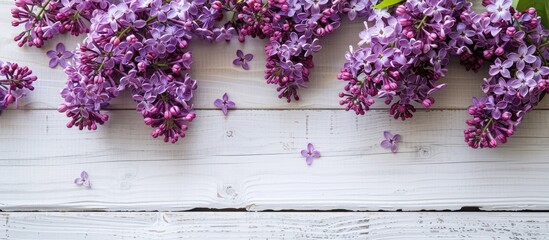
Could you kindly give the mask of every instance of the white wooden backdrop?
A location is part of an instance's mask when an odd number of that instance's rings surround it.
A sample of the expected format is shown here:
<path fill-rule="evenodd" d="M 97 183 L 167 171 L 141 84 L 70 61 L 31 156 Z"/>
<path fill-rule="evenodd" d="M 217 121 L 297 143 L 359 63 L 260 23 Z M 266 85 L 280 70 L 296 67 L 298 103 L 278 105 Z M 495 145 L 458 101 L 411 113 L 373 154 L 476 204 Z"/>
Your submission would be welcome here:
<path fill-rule="evenodd" d="M 21 102 L 19 110 L 8 109 L 0 117 L 0 239 L 352 239 L 549 239 L 549 203 L 549 127 L 549 102 L 545 102 L 528 116 L 507 144 L 495 150 L 471 150 L 462 140 L 470 97 L 481 95 L 480 84 L 486 69 L 477 74 L 465 71 L 454 61 L 445 80 L 450 85 L 437 95 L 437 103 L 431 111 L 420 110 L 413 119 L 404 122 L 392 120 L 385 105 L 380 104 L 365 116 L 356 116 L 339 108 L 337 94 L 344 84 L 335 79 L 349 45 L 356 42 L 363 23 L 345 23 L 337 32 L 323 41 L 324 50 L 317 54 L 309 88 L 301 93 L 301 101 L 289 104 L 276 98 L 274 88 L 263 82 L 263 42 L 259 40 L 215 44 L 193 43 L 193 75 L 200 83 L 195 99 L 198 117 L 192 124 L 187 137 L 174 145 L 153 139 L 128 94 L 123 94 L 109 107 L 110 121 L 93 132 L 65 128 L 68 118 L 54 110 L 61 101 L 59 94 L 66 79 L 61 69 L 49 69 L 45 52 L 55 47 L 53 40 L 42 49 L 18 48 L 11 38 L 20 30 L 10 26 L 12 0 L 0 0 L 0 59 L 27 64 L 39 78 L 35 91 Z M 404 136 L 397 155 L 379 147 L 383 130 L 389 130 Z M 238 48 L 256 55 L 249 72 L 232 66 L 231 62 Z M 212 103 L 226 91 L 239 107 L 225 117 Z M 311 141 L 323 154 L 311 166 L 307 166 L 300 152 Z M 83 169 L 89 171 L 93 189 L 84 189 L 71 183 Z M 80 39 L 58 38 L 72 48 Z M 489 212 L 448 212 L 462 208 L 483 210 Z M 292 212 L 272 212 L 268 210 L 292 210 Z M 532 209 L 539 212 L 514 212 Z"/>

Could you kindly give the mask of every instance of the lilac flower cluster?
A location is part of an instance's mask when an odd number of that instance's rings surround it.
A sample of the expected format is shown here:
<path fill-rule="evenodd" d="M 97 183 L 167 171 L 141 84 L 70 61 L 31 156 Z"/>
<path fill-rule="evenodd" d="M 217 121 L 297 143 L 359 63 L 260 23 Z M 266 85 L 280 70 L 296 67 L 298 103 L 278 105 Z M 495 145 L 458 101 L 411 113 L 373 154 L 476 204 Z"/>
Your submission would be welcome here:
<path fill-rule="evenodd" d="M 66 101 L 57 108 L 71 118 L 68 127 L 76 126 L 80 129 L 86 128 L 94 131 L 98 124 L 103 124 L 109 117 L 100 111 L 125 88 L 131 89 L 138 111 L 143 115 L 145 124 L 154 128 L 151 135 L 155 138 L 163 135 L 164 141 L 175 143 L 180 137 L 184 137 L 188 122 L 192 121 L 196 116 L 190 103 L 197 85 L 186 71 L 190 69 L 192 62 L 192 54 L 186 50 L 192 33 L 208 39 L 212 27 L 210 18 L 216 18 L 218 13 L 207 6 L 205 1 L 169 1 L 155 0 L 151 1 L 131 0 L 109 5 L 107 9 L 94 11 L 88 36 L 75 52 L 75 60 L 64 70 L 68 76 L 67 85 L 60 94 Z"/>
<path fill-rule="evenodd" d="M 435 101 L 430 95 L 444 86 L 434 83 L 445 75 L 450 55 L 457 55 L 467 70 L 478 71 L 485 62 L 491 63 L 489 77 L 483 80 L 482 89 L 486 94 L 485 98 L 473 98 L 473 105 L 469 107 L 469 113 L 474 117 L 466 121 L 470 128 L 464 131 L 465 141 L 473 148 L 492 148 L 507 141 L 526 113 L 535 107 L 548 90 L 549 76 L 548 62 L 549 54 L 549 31 L 543 28 L 534 8 L 519 13 L 513 8 L 511 0 L 482 0 L 488 11 L 478 14 L 473 11 L 470 4 L 463 0 L 440 1 L 434 0 L 408 0 L 394 9 L 396 17 L 392 17 L 386 14 L 377 14 L 374 26 L 360 32 L 361 44 L 368 43 L 370 46 L 346 53 L 347 60 L 338 77 L 348 83 L 339 95 L 342 99 L 339 104 L 346 106 L 346 110 L 353 110 L 358 114 L 364 114 L 374 102 L 373 97 L 385 98 L 385 104 L 391 104 L 397 95 L 399 99 L 391 106 L 390 112 L 396 120 L 410 118 L 415 110 L 411 103 L 415 101 L 428 109 Z"/>
<path fill-rule="evenodd" d="M 323 0 L 249 0 L 245 1 L 235 0 L 226 0 L 224 1 L 214 1 L 213 7 L 227 12 L 230 20 L 217 30 L 216 41 L 230 40 L 233 34 L 237 34 L 240 41 L 244 41 L 246 36 L 268 39 L 268 43 L 265 47 L 265 52 L 267 56 L 266 63 L 265 78 L 267 83 L 278 85 L 279 98 L 285 98 L 289 103 L 292 99 L 299 100 L 297 90 L 305 86 L 309 79 L 310 70 L 314 67 L 312 54 L 321 51 L 320 38 L 332 32 L 340 26 L 341 16 L 345 14 L 352 20 L 358 17 L 366 16 L 373 11 L 371 7 L 378 0 L 337 0 L 333 1 Z"/>
<path fill-rule="evenodd" d="M 32 75 L 32 71 L 27 67 L 22 67 L 15 63 L 5 62 L 0 62 L 0 113 L 9 105 L 15 102 L 17 105 L 17 100 L 26 95 L 26 91 L 33 91 L 34 89 L 33 82 L 37 80 L 37 77 Z"/>
<path fill-rule="evenodd" d="M 246 36 L 268 38 L 265 77 L 268 83 L 278 85 L 279 98 L 298 99 L 297 89 L 306 86 L 313 63 L 312 54 L 321 50 L 320 38 L 332 32 L 339 27 L 342 15 L 347 15 L 351 20 L 368 15 L 377 0 L 230 0 L 199 0 L 195 1 L 181 0 L 127 0 L 121 1 L 93 0 L 89 1 L 79 0 L 16 0 L 16 6 L 12 11 L 14 27 L 23 24 L 26 30 L 14 39 L 21 45 L 40 47 L 47 40 L 58 34 L 69 32 L 74 35 L 89 33 L 85 41 L 73 53 L 75 58 L 68 62 L 65 71 L 68 76 L 67 87 L 60 93 L 66 101 L 57 109 L 73 119 L 66 126 L 93 130 L 108 120 L 108 116 L 100 111 L 122 90 L 130 88 L 146 123 L 154 128 L 153 137 L 164 136 L 164 140 L 174 142 L 185 133 L 187 127 L 185 123 L 194 119 L 195 115 L 189 102 L 197 83 L 182 71 L 189 70 L 191 62 L 191 53 L 185 50 L 192 35 L 208 41 L 230 41 L 236 34 L 241 42 Z M 51 52 L 52 66 L 60 60 L 66 62 L 65 54 Z M 237 62 L 245 68 L 249 57 Z"/>
<path fill-rule="evenodd" d="M 451 0 L 447 1 L 429 0 L 409 0 L 396 8 L 394 17 L 387 14 L 380 14 L 374 17 L 374 27 L 366 28 L 361 34 L 361 44 L 367 43 L 370 45 L 355 51 L 352 50 L 346 54 L 346 63 L 338 75 L 338 79 L 348 82 L 343 91 L 338 94 L 342 99 L 339 104 L 346 106 L 346 110 L 352 110 L 359 114 L 365 114 L 374 102 L 373 97 L 384 98 L 387 105 L 391 104 L 390 112 L 396 120 L 410 118 L 416 110 L 411 102 L 418 102 L 427 108 L 432 106 L 435 102 L 431 94 L 442 88 L 445 84 L 436 84 L 437 80 L 444 77 L 452 48 L 450 39 L 455 30 L 455 26 L 463 12 L 468 11 L 472 5 L 464 0 Z"/>
<path fill-rule="evenodd" d="M 52 38 L 57 35 L 69 32 L 73 35 L 78 36 L 78 35 L 89 31 L 88 25 L 93 13 L 94 9 L 105 9 L 109 2 L 106 0 L 15 0 L 15 6 L 11 11 L 13 19 L 12 24 L 14 26 L 24 25 L 25 30 L 13 38 L 20 47 L 24 45 L 41 47 L 45 41 Z"/>
<path fill-rule="evenodd" d="M 511 7 L 511 0 L 484 0 L 483 4 L 487 7 L 487 11 L 480 14 L 469 12 L 462 15 L 462 22 L 457 26 L 461 31 L 459 36 L 456 36 L 455 41 L 464 43 L 458 51 L 461 61 L 468 69 L 477 70 L 486 62 L 490 63 L 489 77 L 484 79 L 482 89 L 486 95 L 480 99 L 474 98 L 473 105 L 469 107 L 469 113 L 473 118 L 466 121 L 470 128 L 464 131 L 466 141 L 472 148 L 494 148 L 500 143 L 505 143 L 521 122 L 526 113 L 533 109 L 549 89 L 549 71 L 547 60 L 549 56 L 548 41 L 549 31 L 544 29 L 534 7 L 520 13 Z"/>

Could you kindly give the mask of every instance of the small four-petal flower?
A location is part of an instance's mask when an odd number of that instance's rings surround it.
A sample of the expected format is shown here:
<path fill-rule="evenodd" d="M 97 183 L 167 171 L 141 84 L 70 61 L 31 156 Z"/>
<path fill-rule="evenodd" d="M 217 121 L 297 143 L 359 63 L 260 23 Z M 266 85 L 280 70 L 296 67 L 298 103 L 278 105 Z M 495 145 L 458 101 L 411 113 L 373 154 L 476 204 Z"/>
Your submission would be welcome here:
<path fill-rule="evenodd" d="M 390 148 L 393 153 L 395 153 L 399 150 L 398 149 L 397 143 L 400 142 L 401 138 L 402 137 L 398 134 L 395 134 L 394 136 L 388 131 L 384 131 L 384 134 L 385 140 L 382 141 L 380 145 L 384 148 Z"/>
<path fill-rule="evenodd" d="M 310 142 L 307 146 L 307 149 L 305 149 L 301 151 L 301 155 L 306 158 L 306 163 L 309 165 L 311 165 L 314 159 L 315 158 L 319 158 L 320 156 L 320 152 L 316 150 L 315 149 L 313 144 L 311 143 Z"/>
<path fill-rule="evenodd" d="M 242 50 L 237 50 L 236 54 L 237 56 L 237 57 L 233 62 L 234 65 L 240 66 L 244 69 L 249 71 L 249 67 L 248 62 L 249 62 L 253 59 L 253 55 L 251 54 L 244 54 Z"/>
<path fill-rule="evenodd" d="M 217 99 L 214 101 L 214 105 L 217 107 L 221 108 L 222 111 L 224 115 L 227 115 L 228 113 L 228 109 L 231 108 L 235 107 L 237 105 L 232 101 L 230 101 L 227 93 L 225 93 L 222 98 L 223 99 Z"/>

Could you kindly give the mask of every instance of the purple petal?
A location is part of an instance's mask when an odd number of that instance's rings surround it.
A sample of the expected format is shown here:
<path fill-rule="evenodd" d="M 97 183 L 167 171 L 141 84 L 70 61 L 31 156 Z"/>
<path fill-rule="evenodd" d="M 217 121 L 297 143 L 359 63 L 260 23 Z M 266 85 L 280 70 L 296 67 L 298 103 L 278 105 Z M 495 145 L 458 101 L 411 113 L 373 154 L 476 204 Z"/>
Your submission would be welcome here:
<path fill-rule="evenodd" d="M 495 68 L 490 68 L 489 73 L 491 76 L 494 76 L 498 74 L 499 73 L 499 69 Z"/>
<path fill-rule="evenodd" d="M 61 42 L 59 42 L 56 46 L 56 51 L 59 53 L 65 52 L 66 49 L 64 44 Z"/>
<path fill-rule="evenodd" d="M 313 161 L 313 157 L 311 156 L 310 156 L 306 158 L 306 162 L 308 165 L 312 165 Z"/>
<path fill-rule="evenodd" d="M 229 108 L 232 108 L 236 106 L 236 104 L 232 101 L 227 101 L 226 104 Z"/>
<path fill-rule="evenodd" d="M 492 112 L 492 117 L 497 120 L 501 117 L 501 111 L 497 109 L 494 109 Z"/>
<path fill-rule="evenodd" d="M 312 152 L 312 157 L 317 158 L 319 158 L 321 156 L 320 153 L 320 152 L 315 150 L 315 151 Z"/>
<path fill-rule="evenodd" d="M 81 178 L 84 179 L 88 179 L 89 176 L 87 172 L 86 171 L 82 171 L 81 174 Z"/>
<path fill-rule="evenodd" d="M 391 147 L 391 151 L 394 153 L 396 153 L 398 150 L 398 146 L 395 144 L 394 143 Z"/>
<path fill-rule="evenodd" d="M 220 107 L 220 108 L 224 106 L 223 101 L 220 99 L 216 99 L 214 102 L 214 104 L 216 107 Z"/>
<path fill-rule="evenodd" d="M 82 181 L 84 180 L 80 178 L 76 178 L 74 181 L 74 183 L 78 185 L 82 185 L 84 181 Z"/>
<path fill-rule="evenodd" d="M 245 70 L 249 70 L 249 66 L 247 62 L 243 61 L 242 64 L 242 68 Z"/>
<path fill-rule="evenodd" d="M 244 58 L 246 61 L 251 61 L 252 60 L 254 56 L 251 54 L 246 54 Z"/>
<path fill-rule="evenodd" d="M 84 181 L 83 184 L 83 186 L 87 188 L 91 188 L 91 182 L 89 181 Z"/>
<path fill-rule="evenodd" d="M 233 60 L 233 64 L 238 66 L 242 65 L 242 60 L 239 58 Z"/>
<path fill-rule="evenodd" d="M 66 60 L 62 59 L 61 58 L 58 62 L 58 63 L 62 68 L 66 68 L 68 65 Z"/>
<path fill-rule="evenodd" d="M 55 68 L 58 64 L 58 60 L 57 58 L 53 58 L 51 59 L 50 59 L 49 63 L 49 67 L 51 68 Z"/>
<path fill-rule="evenodd" d="M 519 91 L 520 95 L 524 97 L 525 96 L 528 94 L 528 90 L 530 90 L 526 87 L 521 87 Z"/>
<path fill-rule="evenodd" d="M 226 105 L 223 105 L 223 107 L 221 109 L 224 115 L 226 116 L 228 113 L 228 109 Z"/>
<path fill-rule="evenodd" d="M 236 54 L 238 58 L 242 58 L 244 54 L 243 53 L 241 50 L 237 50 Z"/>
<path fill-rule="evenodd" d="M 310 142 L 307 146 L 307 150 L 310 152 L 313 152 L 314 150 L 314 145 L 311 143 Z"/>
<path fill-rule="evenodd" d="M 395 143 L 400 142 L 401 138 L 402 137 L 398 134 L 396 134 L 393 136 L 393 140 Z"/>
<path fill-rule="evenodd" d="M 223 98 L 224 101 L 227 102 L 229 98 L 227 93 L 224 93 Z"/>
<path fill-rule="evenodd" d="M 391 144 L 389 140 L 383 140 L 380 145 L 380 146 L 384 148 L 388 148 L 391 147 L 392 144 Z"/>
<path fill-rule="evenodd" d="M 384 131 L 384 135 L 385 139 L 390 140 L 391 140 L 393 136 L 392 135 L 389 131 Z"/>
<path fill-rule="evenodd" d="M 308 151 L 304 149 L 304 150 L 301 151 L 301 155 L 304 157 L 308 157 L 308 153 L 310 153 Z"/>
<path fill-rule="evenodd" d="M 57 58 L 57 52 L 52 50 L 49 51 L 45 54 L 50 58 Z"/>

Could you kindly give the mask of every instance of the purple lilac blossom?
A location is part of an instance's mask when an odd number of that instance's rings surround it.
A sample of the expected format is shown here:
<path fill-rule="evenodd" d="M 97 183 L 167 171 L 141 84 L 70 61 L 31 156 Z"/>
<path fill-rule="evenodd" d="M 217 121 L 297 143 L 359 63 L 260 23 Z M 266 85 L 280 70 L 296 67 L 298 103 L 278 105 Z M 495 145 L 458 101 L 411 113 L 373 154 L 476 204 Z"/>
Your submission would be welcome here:
<path fill-rule="evenodd" d="M 320 156 L 320 152 L 316 150 L 315 149 L 313 144 L 311 143 L 310 142 L 307 146 L 307 149 L 302 150 L 301 153 L 302 157 L 306 158 L 306 162 L 309 166 L 312 165 L 314 158 L 319 158 Z"/>
<path fill-rule="evenodd" d="M 249 66 L 248 62 L 249 62 L 253 59 L 253 55 L 251 54 L 244 54 L 242 50 L 237 50 L 236 54 L 237 56 L 237 57 L 233 62 L 234 65 L 240 66 L 245 70 L 249 70 Z"/>
<path fill-rule="evenodd" d="M 75 59 L 68 61 L 65 71 L 68 77 L 67 85 L 60 93 L 66 101 L 57 108 L 71 119 L 66 126 L 94 130 L 109 119 L 102 110 L 121 91 L 127 89 L 131 90 L 139 112 L 143 115 L 145 123 L 153 127 L 152 137 L 164 136 L 164 140 L 174 142 L 185 135 L 186 123 L 192 121 L 195 116 L 190 103 L 196 83 L 187 73 L 192 62 L 192 54 L 185 50 L 192 36 L 208 41 L 228 41 L 235 35 L 242 42 L 247 36 L 269 40 L 264 50 L 267 54 L 265 76 L 267 83 L 278 85 L 279 98 L 299 100 L 297 89 L 307 86 L 310 70 L 313 66 L 312 55 L 321 50 L 320 39 L 339 27 L 342 16 L 346 15 L 351 19 L 364 17 L 373 12 L 372 7 L 378 0 L 341 0 L 336 1 L 320 0 L 253 0 L 245 1 L 225 0 L 221 1 L 211 0 L 188 1 L 184 0 L 163 1 L 159 0 L 62 0 L 58 1 L 42 0 L 16 0 L 12 10 L 13 26 L 24 26 L 25 30 L 15 37 L 19 45 L 40 47 L 48 40 L 57 35 L 69 32 L 73 35 L 87 33 L 87 38 L 73 52 Z M 222 21 L 225 14 L 229 14 L 229 21 Z"/>
<path fill-rule="evenodd" d="M 265 75 L 266 83 L 278 85 L 279 98 L 285 98 L 289 103 L 292 99 L 299 100 L 298 89 L 308 85 L 310 71 L 314 66 L 311 55 L 321 50 L 321 38 L 332 32 L 340 26 L 341 18 L 346 15 L 349 19 L 359 19 L 373 14 L 372 6 L 379 0 L 251 0 L 247 1 L 225 0 L 203 0 L 197 1 L 175 0 L 171 1 L 149 0 L 108 1 L 104 0 L 63 0 L 59 1 L 41 0 L 16 0 L 16 7 L 12 9 L 13 26 L 24 25 L 25 31 L 14 38 L 21 46 L 26 45 L 40 47 L 48 40 L 59 34 L 69 32 L 74 35 L 85 33 L 97 36 L 95 25 L 108 26 L 110 30 L 125 36 L 130 35 L 118 28 L 125 28 L 128 22 L 135 23 L 133 30 L 141 29 L 147 20 L 141 15 L 153 16 L 158 23 L 166 23 L 184 26 L 185 38 L 193 35 L 208 41 L 228 41 L 235 35 L 242 42 L 248 36 L 255 38 L 268 39 L 268 44 L 264 47 L 267 54 Z M 297 67 L 301 73 L 297 74 L 285 67 Z M 374 10 L 382 16 L 388 12 L 380 10 Z M 156 45 L 162 54 L 164 45 Z M 229 21 L 224 21 L 223 15 L 229 15 Z M 170 32 L 175 28 L 165 29 Z M 112 64 L 112 60 L 106 63 Z"/>
<path fill-rule="evenodd" d="M 548 61 L 549 53 L 547 46 L 549 31 L 543 28 L 534 8 L 519 12 L 513 8 L 511 0 L 483 0 L 483 4 L 487 7 L 487 12 L 475 13 L 470 4 L 463 0 L 440 1 L 432 0 L 409 0 L 393 9 L 396 17 L 391 17 L 387 15 L 375 17 L 375 24 L 361 32 L 359 46 L 368 42 L 369 46 L 356 50 L 351 49 L 346 55 L 347 61 L 337 78 L 348 83 L 340 94 L 340 104 L 346 106 L 347 110 L 353 110 L 358 114 L 364 114 L 374 102 L 374 97 L 384 98 L 387 105 L 393 103 L 389 112 L 396 118 L 405 119 L 411 117 L 415 109 L 410 103 L 415 101 L 429 108 L 435 101 L 430 95 L 445 86 L 434 82 L 445 75 L 449 56 L 458 55 L 465 68 L 476 72 L 486 63 L 491 64 L 488 77 L 483 80 L 482 89 L 487 96 L 473 99 L 473 104 L 469 108 L 469 113 L 474 117 L 465 122 L 471 127 L 464 132 L 466 141 L 472 148 L 494 148 L 500 143 L 506 143 L 527 112 L 531 111 L 548 91 L 549 75 Z M 395 28 L 394 33 L 383 30 L 387 27 Z"/>
<path fill-rule="evenodd" d="M 258 0 L 240 1 L 225 1 L 215 1 L 212 6 L 217 9 L 224 9 L 229 12 L 231 21 L 224 26 L 235 30 L 239 40 L 244 41 L 247 36 L 255 38 L 268 39 L 268 43 L 265 47 L 266 63 L 265 78 L 268 84 L 277 85 L 278 97 L 285 98 L 289 103 L 292 99 L 299 100 L 298 89 L 308 85 L 310 70 L 314 67 L 312 55 L 321 50 L 321 38 L 331 33 L 340 26 L 341 17 L 345 15 L 352 19 L 363 17 L 373 12 L 372 7 L 378 0 L 343 0 L 339 1 L 317 0 Z M 226 36 L 222 37 L 218 40 L 227 40 Z"/>
<path fill-rule="evenodd" d="M 214 105 L 217 107 L 221 108 L 222 111 L 225 116 L 228 114 L 228 110 L 229 108 L 233 108 L 237 105 L 232 101 L 230 101 L 227 93 L 225 93 L 222 97 L 222 99 L 217 99 L 214 101 Z"/>
<path fill-rule="evenodd" d="M 65 45 L 61 42 L 56 45 L 56 49 L 55 50 L 51 50 L 47 52 L 47 55 L 50 59 L 49 66 L 50 68 L 54 68 L 58 65 L 62 67 L 62 68 L 66 68 L 70 59 L 75 55 L 71 52 L 66 50 Z"/>
<path fill-rule="evenodd" d="M 91 188 L 91 182 L 90 182 L 88 173 L 86 171 L 82 171 L 80 175 L 80 177 L 75 179 L 74 182 L 76 185 L 83 186 L 87 188 Z"/>
<path fill-rule="evenodd" d="M 0 61 L 0 113 L 5 109 L 11 104 L 14 103 L 17 105 L 19 99 L 26 95 L 27 91 L 33 91 L 34 89 L 33 82 L 37 80 L 37 76 L 32 76 L 32 71 L 25 66 L 23 68 L 16 63 L 4 62 L 6 63 Z"/>
<path fill-rule="evenodd" d="M 545 43 L 548 41 L 549 33 L 540 23 L 540 19 L 533 7 L 520 13 L 511 7 L 511 0 L 484 0 L 483 4 L 487 7 L 487 12 L 478 14 L 472 11 L 467 12 L 462 19 L 465 26 L 476 34 L 469 36 L 473 42 L 461 46 L 457 46 L 461 61 L 468 69 L 477 70 L 486 62 L 490 63 L 489 77 L 484 79 L 482 90 L 487 95 L 480 98 L 473 98 L 473 103 L 467 110 L 472 117 L 466 121 L 469 128 L 464 131 L 465 141 L 473 148 L 492 148 L 497 147 L 499 143 L 506 143 L 509 137 L 513 135 L 526 113 L 532 110 L 548 91 L 549 71 L 547 59 L 549 51 Z"/>
<path fill-rule="evenodd" d="M 385 138 L 380 144 L 380 146 L 386 149 L 390 149 L 392 151 L 390 152 L 396 153 L 398 150 L 398 145 L 397 145 L 400 141 L 401 140 L 401 136 L 398 134 L 393 135 L 388 131 L 384 131 L 384 138 Z"/>
<path fill-rule="evenodd" d="M 351 49 L 345 56 L 347 60 L 337 78 L 348 83 L 338 95 L 343 99 L 339 102 L 347 110 L 352 110 L 357 114 L 365 114 L 375 102 L 374 97 L 385 98 L 385 104 L 391 104 L 390 113 L 395 118 L 404 120 L 411 117 L 416 110 L 411 102 L 417 102 L 426 108 L 430 107 L 436 102 L 431 95 L 446 85 L 436 83 L 439 79 L 445 76 L 452 48 L 448 45 L 451 40 L 448 36 L 453 33 L 462 13 L 472 6 L 464 0 L 438 1 L 409 0 L 395 8 L 395 17 L 385 14 L 374 19 L 373 27 L 366 25 L 366 29 L 360 33 L 361 40 L 359 46 L 368 42 L 369 46 L 355 50 Z"/>
<path fill-rule="evenodd" d="M 12 26 L 24 25 L 25 30 L 13 38 L 21 48 L 24 45 L 40 47 L 48 40 L 57 35 L 69 32 L 75 36 L 89 32 L 89 23 L 95 9 L 106 9 L 109 3 L 107 0 L 62 0 L 58 1 L 48 0 L 15 0 L 15 6 L 11 11 L 13 19 Z"/>
<path fill-rule="evenodd" d="M 97 9 L 91 19 L 90 32 L 85 40 L 75 51 L 75 58 L 65 70 L 68 77 L 67 86 L 60 92 L 65 102 L 58 107 L 59 111 L 65 113 L 71 119 L 66 126 L 94 130 L 109 119 L 102 111 L 113 98 L 117 97 L 120 91 L 130 89 L 137 105 L 136 109 L 142 114 L 145 124 L 153 128 L 151 135 L 155 138 L 163 136 L 165 142 L 176 142 L 185 135 L 188 125 L 196 116 L 190 102 L 197 85 L 187 72 L 192 64 L 192 54 L 187 49 L 191 34 L 204 26 L 199 24 L 188 24 L 186 20 L 201 17 L 204 11 L 214 15 L 219 13 L 210 11 L 200 2 L 191 2 L 183 19 L 179 18 L 180 14 L 168 14 L 173 5 L 160 2 L 128 1 L 110 5 L 106 10 Z"/>

